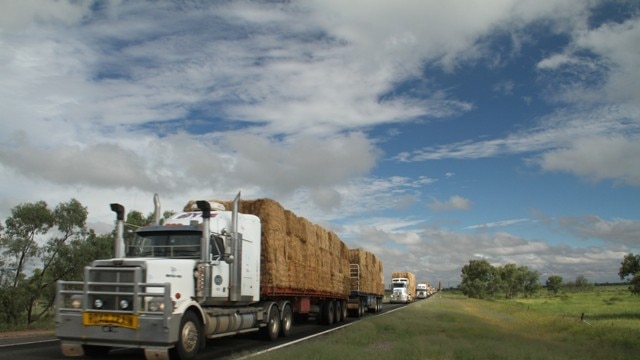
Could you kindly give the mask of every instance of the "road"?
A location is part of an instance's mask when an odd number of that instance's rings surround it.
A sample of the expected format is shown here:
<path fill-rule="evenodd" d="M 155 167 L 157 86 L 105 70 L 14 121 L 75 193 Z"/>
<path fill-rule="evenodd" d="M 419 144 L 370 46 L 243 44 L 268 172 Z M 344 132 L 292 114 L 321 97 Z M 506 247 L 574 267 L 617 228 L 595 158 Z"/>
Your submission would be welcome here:
<path fill-rule="evenodd" d="M 208 340 L 206 349 L 198 355 L 197 359 L 210 359 L 229 360 L 241 358 L 248 355 L 299 340 L 329 330 L 338 328 L 352 323 L 359 320 L 354 318 L 348 318 L 345 322 L 333 326 L 318 325 L 312 320 L 302 324 L 296 324 L 292 327 L 291 336 L 270 342 L 260 339 L 256 333 L 252 333 L 226 337 Z M 40 336 L 5 338 L 0 341 L 0 358 L 7 360 L 13 359 L 18 360 L 69 359 L 62 356 L 59 346 L 59 341 L 51 335 L 40 335 Z M 139 349 L 113 349 L 105 359 L 136 360 L 144 360 L 144 352 Z M 379 315 L 396 309 L 405 305 L 385 304 L 381 313 L 374 315 Z M 375 314 L 367 314 L 363 319 L 369 318 Z"/>

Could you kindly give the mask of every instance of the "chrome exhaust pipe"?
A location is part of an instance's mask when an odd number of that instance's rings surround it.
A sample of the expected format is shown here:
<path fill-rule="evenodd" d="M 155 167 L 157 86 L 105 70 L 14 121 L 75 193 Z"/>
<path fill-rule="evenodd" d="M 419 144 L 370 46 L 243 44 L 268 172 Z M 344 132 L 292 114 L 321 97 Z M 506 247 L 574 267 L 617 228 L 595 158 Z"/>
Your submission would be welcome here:
<path fill-rule="evenodd" d="M 211 250 L 210 245 L 211 232 L 210 227 L 210 212 L 211 210 L 209 201 L 198 201 L 196 202 L 198 209 L 202 211 L 202 217 L 203 221 L 202 224 L 201 251 L 201 257 L 199 267 L 203 273 L 202 276 L 201 293 L 198 297 L 205 301 L 207 297 L 211 297 L 212 291 L 211 282 L 212 284 L 212 271 L 210 259 Z"/>
<path fill-rule="evenodd" d="M 241 193 L 239 191 L 233 202 L 232 221 L 232 230 L 231 237 L 232 241 L 231 248 L 233 255 L 233 261 L 230 265 L 229 284 L 229 301 L 241 301 L 242 273 L 241 274 L 242 267 L 242 235 L 238 231 L 238 221 L 239 205 Z"/>
<path fill-rule="evenodd" d="M 116 213 L 116 235 L 114 239 L 114 258 L 123 258 L 125 255 L 124 232 L 124 218 L 125 210 L 123 205 L 115 203 L 111 203 L 110 206 L 111 210 Z"/>
<path fill-rule="evenodd" d="M 156 192 L 154 195 L 154 225 L 160 225 L 161 213 L 161 207 L 159 195 Z"/>

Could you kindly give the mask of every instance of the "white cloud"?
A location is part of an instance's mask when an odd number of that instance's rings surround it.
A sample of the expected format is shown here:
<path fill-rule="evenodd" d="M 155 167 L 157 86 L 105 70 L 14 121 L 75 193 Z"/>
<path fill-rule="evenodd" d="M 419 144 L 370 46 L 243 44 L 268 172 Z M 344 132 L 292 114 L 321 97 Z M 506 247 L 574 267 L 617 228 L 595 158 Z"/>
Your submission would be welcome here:
<path fill-rule="evenodd" d="M 594 215 L 587 216 L 569 216 L 559 217 L 556 221 L 559 228 L 585 239 L 598 239 L 610 245 L 621 245 L 631 250 L 638 248 L 638 239 L 640 239 L 640 220 L 624 219 L 620 219 L 606 220 Z"/>
<path fill-rule="evenodd" d="M 474 225 L 468 226 L 463 229 L 474 230 L 484 230 L 497 227 L 504 227 L 516 224 L 518 223 L 527 222 L 530 220 L 526 219 L 522 218 L 524 219 L 517 219 L 503 220 Z"/>
<path fill-rule="evenodd" d="M 471 208 L 472 202 L 468 199 L 462 197 L 458 195 L 455 195 L 450 197 L 447 201 L 441 201 L 434 198 L 427 206 L 433 211 L 439 212 L 442 211 L 451 211 L 468 210 Z"/>
<path fill-rule="evenodd" d="M 7 31 L 18 31 L 23 30 L 31 25 L 35 21 L 47 23 L 52 22 L 59 22 L 66 25 L 76 24 L 82 17 L 88 14 L 91 3 L 86 1 L 80 2 L 67 0 L 47 2 L 43 2 L 36 0 L 19 0 L 17 1 L 5 1 L 3 5 L 3 10 L 0 14 L 0 29 Z"/>
<path fill-rule="evenodd" d="M 640 141 L 622 136 L 615 136 L 607 137 L 602 136 L 579 139 L 570 144 L 569 147 L 546 152 L 540 158 L 538 162 L 542 169 L 550 171 L 560 171 L 571 172 L 578 176 L 595 180 L 611 179 L 615 181 L 637 186 L 640 185 Z"/>

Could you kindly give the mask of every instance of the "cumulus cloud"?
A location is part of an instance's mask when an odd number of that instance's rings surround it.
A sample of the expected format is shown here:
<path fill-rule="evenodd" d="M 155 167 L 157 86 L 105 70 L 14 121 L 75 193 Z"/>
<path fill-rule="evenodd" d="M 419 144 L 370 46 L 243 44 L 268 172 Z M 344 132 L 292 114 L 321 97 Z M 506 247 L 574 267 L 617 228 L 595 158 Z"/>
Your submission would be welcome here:
<path fill-rule="evenodd" d="M 585 239 L 596 239 L 601 240 L 611 245 L 622 245 L 632 249 L 637 246 L 638 240 L 640 237 L 640 220 L 635 219 L 620 219 L 606 220 L 594 215 L 587 215 L 583 216 L 565 216 L 557 218 L 557 226 L 561 229 L 569 232 Z"/>
<path fill-rule="evenodd" d="M 622 136 L 615 136 L 607 137 L 596 137 L 577 139 L 566 148 L 562 148 L 544 153 L 537 162 L 541 168 L 550 171 L 562 171 L 572 173 L 578 176 L 596 181 L 607 179 L 636 186 L 640 186 L 640 169 L 639 165 L 640 153 L 640 141 Z"/>
<path fill-rule="evenodd" d="M 446 201 L 442 201 L 434 198 L 428 206 L 431 210 L 436 212 L 445 211 L 453 211 L 468 210 L 471 208 L 472 202 L 468 199 L 462 197 L 458 195 L 453 195 Z"/>

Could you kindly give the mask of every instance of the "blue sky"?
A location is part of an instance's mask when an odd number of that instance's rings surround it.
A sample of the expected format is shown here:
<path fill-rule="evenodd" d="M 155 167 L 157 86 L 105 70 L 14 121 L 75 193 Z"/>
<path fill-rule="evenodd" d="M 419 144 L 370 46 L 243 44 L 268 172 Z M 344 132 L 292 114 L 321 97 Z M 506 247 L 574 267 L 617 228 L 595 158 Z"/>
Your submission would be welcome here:
<path fill-rule="evenodd" d="M 240 190 L 244 198 L 272 197 L 294 212 L 336 232 L 351 247 L 363 247 L 382 258 L 388 279 L 392 271 L 414 271 L 421 280 L 448 285 L 459 283 L 461 267 L 474 259 L 485 259 L 495 265 L 514 263 L 539 271 L 543 283 L 549 275 L 559 275 L 569 282 L 581 275 L 594 282 L 615 282 L 623 255 L 640 250 L 640 4 L 636 1 L 410 1 L 328 1 L 145 2 L 3 1 L 0 16 L 0 106 L 3 129 L 0 140 L 0 218 L 6 218 L 16 204 L 45 200 L 52 206 L 75 197 L 89 209 L 89 224 L 99 232 L 110 231 L 114 219 L 107 204 L 120 201 L 128 210 L 152 211 L 152 193 L 159 193 L 165 210 L 179 210 L 189 199 L 231 198 Z"/>

